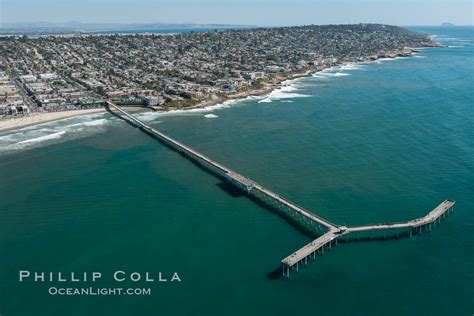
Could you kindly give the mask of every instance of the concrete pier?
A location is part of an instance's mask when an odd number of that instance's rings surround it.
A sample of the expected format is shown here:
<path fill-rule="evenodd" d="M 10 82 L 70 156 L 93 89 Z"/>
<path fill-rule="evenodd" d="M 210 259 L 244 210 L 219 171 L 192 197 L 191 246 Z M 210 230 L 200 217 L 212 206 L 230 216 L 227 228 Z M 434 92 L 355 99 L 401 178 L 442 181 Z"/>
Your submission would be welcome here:
<path fill-rule="evenodd" d="M 120 114 L 120 116 L 139 128 L 146 133 L 156 138 L 170 147 L 210 170 L 238 188 L 262 200 L 270 201 L 272 205 L 276 205 L 308 221 L 315 226 L 324 228 L 326 232 L 322 235 L 285 258 L 281 262 L 283 276 L 289 278 L 291 269 L 298 271 L 300 262 L 307 266 L 308 258 L 315 260 L 318 254 L 323 255 L 325 248 L 331 249 L 332 245 L 337 245 L 337 240 L 346 236 L 363 232 L 373 232 L 377 231 L 388 232 L 383 234 L 384 239 L 394 230 L 393 236 L 401 237 L 400 230 L 407 230 L 405 235 L 410 237 L 414 234 L 420 234 L 424 231 L 429 231 L 454 208 L 455 201 L 447 199 L 423 217 L 405 222 L 369 225 L 349 227 L 337 225 L 303 208 L 249 179 L 231 170 L 161 132 L 152 128 L 128 113 L 110 101 L 106 101 L 107 106 Z"/>
<path fill-rule="evenodd" d="M 249 179 L 229 169 L 174 139 L 150 127 L 111 102 L 107 101 L 108 106 L 114 110 L 118 111 L 123 117 L 136 126 L 140 128 L 145 132 L 157 138 L 166 143 L 171 147 L 184 154 L 222 176 L 232 184 L 258 197 L 264 196 L 283 207 L 288 208 L 297 213 L 305 217 L 310 221 L 315 222 L 328 229 L 337 229 L 337 225 L 330 222 L 297 205 Z"/>
<path fill-rule="evenodd" d="M 398 230 L 394 234 L 397 238 L 402 236 L 397 232 L 401 229 L 408 229 L 408 233 L 407 236 L 411 237 L 413 232 L 420 234 L 424 228 L 425 229 L 431 230 L 437 222 L 439 223 L 440 219 L 448 214 L 454 207 L 455 201 L 447 199 L 440 204 L 426 215 L 426 216 L 409 221 L 400 223 L 371 225 L 350 227 L 341 226 L 336 229 L 331 229 L 325 234 L 319 237 L 282 260 L 281 260 L 283 276 L 289 277 L 290 268 L 311 256 L 318 251 L 324 252 L 324 248 L 326 247 L 330 249 L 333 242 L 337 246 L 337 239 L 354 233 L 376 231 L 381 231 Z M 383 239 L 388 236 L 383 235 Z"/>
<path fill-rule="evenodd" d="M 379 230 L 400 229 L 415 229 L 419 227 L 423 227 L 428 225 L 429 230 L 431 225 L 441 218 L 447 212 L 454 207 L 455 201 L 447 199 L 434 209 L 425 216 L 424 217 L 415 219 L 410 221 L 399 223 L 395 223 L 372 225 L 350 227 L 347 229 L 347 233 L 357 232 L 362 231 Z"/>

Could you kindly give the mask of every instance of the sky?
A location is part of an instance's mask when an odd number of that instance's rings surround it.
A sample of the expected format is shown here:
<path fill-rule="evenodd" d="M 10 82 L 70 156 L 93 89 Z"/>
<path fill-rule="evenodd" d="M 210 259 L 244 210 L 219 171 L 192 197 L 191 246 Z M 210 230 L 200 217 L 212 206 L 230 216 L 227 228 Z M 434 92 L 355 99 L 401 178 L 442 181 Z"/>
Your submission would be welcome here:
<path fill-rule="evenodd" d="M 212 23 L 269 26 L 315 24 L 382 23 L 397 25 L 438 25 L 444 22 L 449 22 L 459 25 L 473 25 L 473 0 L 324 0 L 159 0 L 0 0 L 0 23 L 45 21 L 50 22 L 65 22 L 69 21 L 115 23 L 147 23 L 151 22 L 208 24 Z"/>

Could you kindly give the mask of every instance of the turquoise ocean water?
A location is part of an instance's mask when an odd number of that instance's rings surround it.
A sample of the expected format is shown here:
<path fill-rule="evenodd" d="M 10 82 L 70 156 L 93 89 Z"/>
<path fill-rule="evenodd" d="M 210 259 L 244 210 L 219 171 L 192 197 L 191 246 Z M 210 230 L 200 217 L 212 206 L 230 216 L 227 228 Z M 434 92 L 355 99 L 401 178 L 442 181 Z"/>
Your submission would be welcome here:
<path fill-rule="evenodd" d="M 457 200 L 454 213 L 432 232 L 415 238 L 342 244 L 291 276 L 290 280 L 279 278 L 279 261 L 312 239 L 278 215 L 244 197 L 229 193 L 217 179 L 138 130 L 108 114 L 89 115 L 0 134 L 0 315 L 6 315 L 440 315 L 471 315 L 474 311 L 474 100 L 473 96 L 474 42 L 473 27 L 417 28 L 435 35 L 435 39 L 451 47 L 444 49 L 422 49 L 415 57 L 380 61 L 335 69 L 294 81 L 265 97 L 230 103 L 210 109 L 183 113 L 138 113 L 149 124 L 335 223 L 348 225 L 406 220 L 422 216 L 446 198 Z M 47 291 L 50 286 L 78 286 L 74 284 L 18 282 L 18 270 L 66 272 L 103 272 L 103 278 L 95 283 L 80 283 L 80 287 L 130 287 L 151 288 L 152 296 L 50 296 Z M 179 272 L 182 283 L 111 282 L 109 275 L 116 270 L 131 272 Z"/>

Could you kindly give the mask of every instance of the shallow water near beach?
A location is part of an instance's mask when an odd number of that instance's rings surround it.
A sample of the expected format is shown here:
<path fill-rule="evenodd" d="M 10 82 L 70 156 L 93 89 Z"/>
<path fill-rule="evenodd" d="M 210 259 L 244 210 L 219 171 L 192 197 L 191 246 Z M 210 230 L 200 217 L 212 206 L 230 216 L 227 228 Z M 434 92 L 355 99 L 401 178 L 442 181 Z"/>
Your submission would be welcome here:
<path fill-rule="evenodd" d="M 457 201 L 454 212 L 432 232 L 418 237 L 397 240 L 347 243 L 339 245 L 291 275 L 290 280 L 280 278 L 279 261 L 310 241 L 310 237 L 278 215 L 223 186 L 219 180 L 135 128 L 108 114 L 97 114 L 67 119 L 0 134 L 0 315 L 288 315 L 301 314 L 339 315 L 469 315 L 473 313 L 474 278 L 474 99 L 472 88 L 474 69 L 474 45 L 473 28 L 416 28 L 437 35 L 435 39 L 451 47 L 444 49 L 423 49 L 414 57 L 345 66 L 287 82 L 285 87 L 266 96 L 230 102 L 218 107 L 187 112 L 136 114 L 147 123 L 332 222 L 349 225 L 409 220 L 424 215 L 447 197 Z M 102 279 L 94 283 L 83 283 L 79 286 L 151 288 L 152 296 L 53 296 L 48 294 L 49 283 L 18 282 L 18 270 L 65 272 L 102 272 Z M 177 271 L 183 282 L 113 282 L 110 275 L 116 270 L 156 274 L 161 271 L 168 280 Z M 78 287 L 67 281 L 67 287 Z"/>

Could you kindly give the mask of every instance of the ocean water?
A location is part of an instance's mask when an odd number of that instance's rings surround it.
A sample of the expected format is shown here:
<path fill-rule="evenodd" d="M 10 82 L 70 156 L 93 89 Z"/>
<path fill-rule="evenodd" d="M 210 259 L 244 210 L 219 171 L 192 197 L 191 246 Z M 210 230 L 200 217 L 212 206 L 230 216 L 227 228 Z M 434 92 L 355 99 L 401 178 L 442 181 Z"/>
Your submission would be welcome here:
<path fill-rule="evenodd" d="M 189 112 L 157 113 L 137 113 L 145 122 L 335 223 L 350 225 L 408 220 L 425 214 L 446 198 L 457 200 L 454 213 L 429 234 L 406 239 L 340 244 L 287 279 L 279 278 L 280 260 L 310 241 L 310 237 L 278 215 L 246 198 L 232 193 L 220 181 L 135 128 L 108 114 L 97 114 L 49 123 L 0 135 L 0 315 L 284 315 L 307 314 L 330 315 L 471 315 L 474 310 L 474 165 L 473 28 L 450 27 L 446 28 L 416 28 L 434 34 L 436 39 L 450 47 L 445 49 L 421 49 L 417 56 L 341 67 L 290 82 L 267 96 L 228 103 L 214 108 Z M 138 287 L 151 288 L 152 296 L 54 296 L 47 294 L 50 286 Z M 103 278 L 95 283 L 64 283 L 18 282 L 18 270 L 65 272 L 102 272 Z M 179 283 L 112 282 L 109 275 L 116 270 L 170 274 L 176 270 L 182 279 Z"/>

